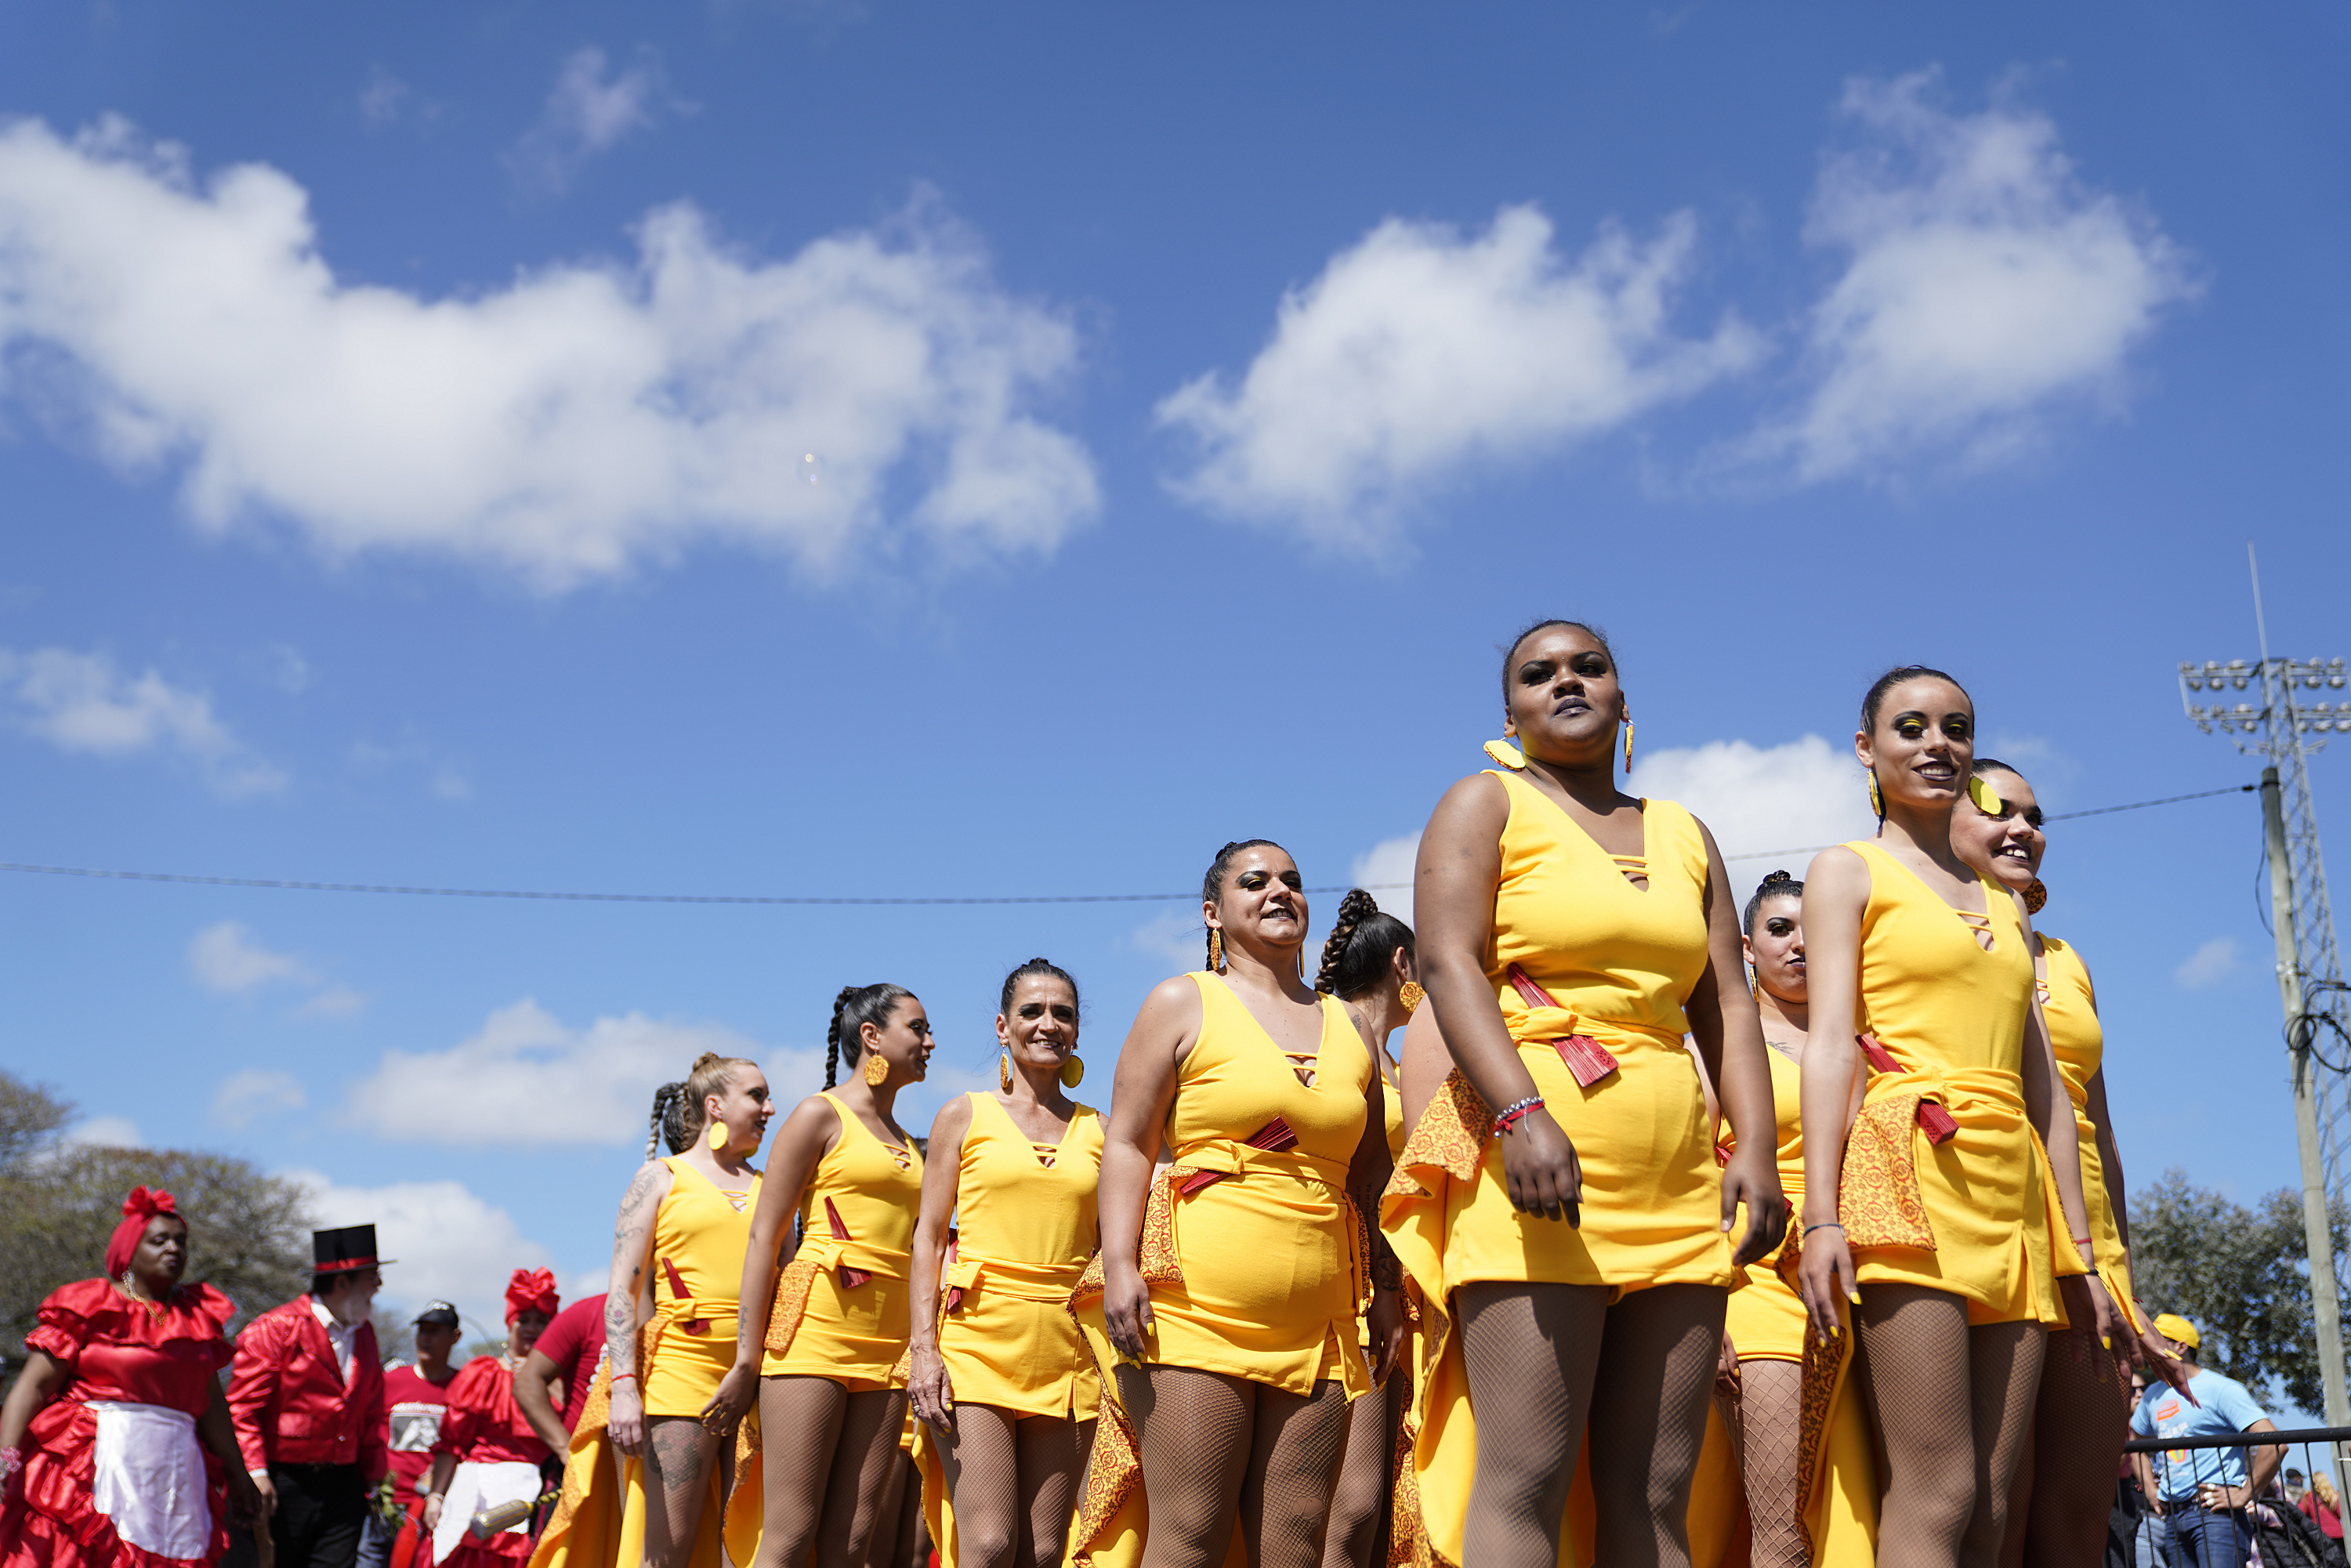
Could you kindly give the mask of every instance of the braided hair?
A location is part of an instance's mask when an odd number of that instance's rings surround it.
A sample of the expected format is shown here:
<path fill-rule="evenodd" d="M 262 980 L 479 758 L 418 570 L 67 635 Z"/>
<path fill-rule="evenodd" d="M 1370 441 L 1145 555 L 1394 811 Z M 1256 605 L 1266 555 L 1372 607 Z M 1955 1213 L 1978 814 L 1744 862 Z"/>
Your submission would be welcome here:
<path fill-rule="evenodd" d="M 1784 870 L 1776 870 L 1767 875 L 1758 886 L 1745 906 L 1742 917 L 1742 932 L 1749 936 L 1752 936 L 1754 921 L 1761 906 L 1770 899 L 1783 897 L 1802 897 L 1804 883 Z"/>
<path fill-rule="evenodd" d="M 1397 917 L 1380 911 L 1371 893 L 1353 887 L 1343 897 L 1332 930 L 1327 939 L 1313 988 L 1319 992 L 1351 1000 L 1376 988 L 1392 971 L 1393 955 L 1400 946 L 1409 961 L 1416 955 L 1413 930 Z"/>
<path fill-rule="evenodd" d="M 900 1000 L 912 997 L 913 993 L 903 987 L 885 982 L 863 986 L 846 986 L 838 993 L 827 1033 L 827 1055 L 824 1088 L 829 1089 L 837 1085 L 844 1040 L 848 1042 L 847 1060 L 853 1065 L 862 1050 L 862 1029 L 867 1023 L 883 1028 Z"/>
<path fill-rule="evenodd" d="M 1255 847 L 1282 848 L 1269 838 L 1228 841 L 1218 851 L 1203 878 L 1203 901 L 1209 904 L 1221 904 L 1225 876 L 1232 858 L 1244 850 Z M 1212 971 L 1217 967 L 1214 959 L 1217 934 L 1212 929 L 1207 936 L 1208 961 L 1203 967 Z"/>
<path fill-rule="evenodd" d="M 691 1145 L 692 1137 L 684 1127 L 682 1114 L 686 1096 L 687 1085 L 684 1081 L 661 1084 L 653 1093 L 649 1136 L 644 1156 L 646 1163 L 653 1160 L 665 1142 L 671 1155 L 683 1154 Z"/>

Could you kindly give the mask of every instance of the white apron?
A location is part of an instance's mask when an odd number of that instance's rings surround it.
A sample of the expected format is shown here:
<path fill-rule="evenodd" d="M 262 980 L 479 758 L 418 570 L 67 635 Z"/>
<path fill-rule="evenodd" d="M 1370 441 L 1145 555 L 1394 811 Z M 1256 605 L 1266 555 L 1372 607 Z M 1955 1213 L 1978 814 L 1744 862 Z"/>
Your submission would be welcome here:
<path fill-rule="evenodd" d="M 193 1416 L 174 1408 L 136 1403 L 92 1400 L 86 1403 L 95 1417 L 92 1507 L 110 1521 L 120 1540 L 161 1557 L 201 1562 L 208 1556 L 213 1529 L 205 1468 Z"/>
<path fill-rule="evenodd" d="M 535 1500 L 542 1490 L 538 1465 L 526 1461 L 469 1462 L 458 1464 L 444 1500 L 443 1511 L 432 1541 L 432 1562 L 440 1564 L 460 1542 L 475 1512 L 508 1501 Z M 528 1521 L 527 1517 L 503 1533 L 528 1534 Z"/>

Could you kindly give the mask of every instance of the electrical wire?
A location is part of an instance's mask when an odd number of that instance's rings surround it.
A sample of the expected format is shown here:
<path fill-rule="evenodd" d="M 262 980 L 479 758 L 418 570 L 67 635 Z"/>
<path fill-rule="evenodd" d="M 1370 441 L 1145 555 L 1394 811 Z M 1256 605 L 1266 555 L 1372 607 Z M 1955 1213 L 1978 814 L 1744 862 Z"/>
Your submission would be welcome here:
<path fill-rule="evenodd" d="M 1173 902 L 1196 898 L 1196 892 L 1174 893 L 945 896 L 847 896 L 666 894 L 496 889 L 310 881 L 50 865 L 23 862 L 0 862 L 0 872 L 91 879 L 274 890 L 412 896 L 600 903 L 783 906 L 935 906 L 1030 905 Z M 2051 816 L 2047 821 L 2108 814 L 2255 789 L 2246 785 Z M 1728 855 L 1730 862 L 1809 855 L 1829 845 Z M 1411 883 L 1362 884 L 1368 891 L 1400 891 Z M 1304 889 L 1311 894 L 1344 894 L 1346 885 Z"/>

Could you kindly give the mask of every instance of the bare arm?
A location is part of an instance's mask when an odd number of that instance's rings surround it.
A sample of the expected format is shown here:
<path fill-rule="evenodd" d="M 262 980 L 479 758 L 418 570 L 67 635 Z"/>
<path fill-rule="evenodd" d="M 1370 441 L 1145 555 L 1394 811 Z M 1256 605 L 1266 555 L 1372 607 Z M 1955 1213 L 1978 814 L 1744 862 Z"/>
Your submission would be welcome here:
<path fill-rule="evenodd" d="M 641 1388 L 637 1379 L 640 1329 L 652 1318 L 652 1244 L 655 1216 L 674 1180 L 669 1166 L 657 1159 L 640 1167 L 624 1193 L 618 1214 L 605 1313 L 607 1363 L 611 1379 L 608 1431 L 613 1446 L 625 1456 L 641 1454 L 645 1432 Z"/>
<path fill-rule="evenodd" d="M 1721 1182 L 1721 1227 L 1729 1232 L 1741 1202 L 1748 1207 L 1748 1227 L 1734 1253 L 1734 1263 L 1743 1267 L 1779 1247 L 1787 1225 L 1787 1205 L 1778 1176 L 1776 1113 L 1758 1007 L 1746 983 L 1737 906 L 1717 844 L 1702 822 L 1698 825 L 1707 850 L 1708 872 L 1705 900 L 1708 938 L 1708 966 L 1684 1006 L 1698 1050 L 1718 1090 L 1723 1113 L 1731 1124 L 1735 1148 Z"/>
<path fill-rule="evenodd" d="M 2249 1478 L 2242 1501 L 2237 1506 L 2249 1506 L 2253 1500 L 2261 1496 L 2283 1462 L 2287 1451 L 2284 1445 L 2249 1448 L 2247 1455 Z M 2277 1428 L 2273 1421 L 2265 1417 L 2257 1421 L 2246 1430 L 2250 1432 L 2275 1432 Z"/>
<path fill-rule="evenodd" d="M 973 1105 L 969 1098 L 959 1095 L 942 1107 L 932 1127 L 925 1160 L 920 1212 L 914 1238 L 911 1268 L 912 1291 L 915 1308 L 910 1318 L 910 1391 L 917 1416 L 937 1427 L 952 1429 L 953 1389 L 937 1347 L 942 1269 L 951 1220 L 957 1204 L 961 1148 L 970 1125 Z"/>
<path fill-rule="evenodd" d="M 1416 967 L 1453 1060 L 1493 1113 L 1538 1096 L 1537 1087 L 1507 1028 L 1484 969 L 1500 870 L 1499 838 L 1509 818 L 1509 800 L 1498 780 L 1481 773 L 1457 782 L 1440 800 L 1423 835 L 1416 865 Z M 1536 1107 L 1501 1136 L 1505 1186 L 1518 1211 L 1578 1223 L 1582 1175 L 1571 1140 L 1545 1108 Z"/>
<path fill-rule="evenodd" d="M 774 1301 L 781 1252 L 795 1215 L 819 1163 L 840 1137 L 840 1122 L 831 1102 L 820 1094 L 806 1098 L 791 1112 L 775 1140 L 772 1155 L 753 1211 L 738 1299 L 738 1337 L 736 1361 L 703 1413 L 705 1423 L 717 1416 L 721 1430 L 731 1431 L 755 1400 L 768 1324 Z"/>
<path fill-rule="evenodd" d="M 2129 1249 L 2126 1190 L 2120 1154 L 2113 1134 L 2102 1069 L 2093 1074 L 2086 1087 L 2087 1112 L 2096 1130 L 2096 1141 L 2100 1155 L 2104 1186 L 2121 1246 L 2126 1255 Z"/>
<path fill-rule="evenodd" d="M 1161 983 L 1148 995 L 1122 1048 L 1113 1085 L 1113 1112 L 1105 1134 L 1099 1186 L 1098 1218 L 1104 1270 L 1104 1326 L 1115 1348 L 1124 1356 L 1141 1356 L 1152 1316 L 1147 1286 L 1140 1275 L 1139 1246 L 1153 1169 L 1175 1096 L 1181 1061 L 1197 1038 L 1203 1012 L 1196 983 L 1179 976 Z"/>
<path fill-rule="evenodd" d="M 71 1382 L 72 1370 L 47 1352 L 35 1347 L 28 1352 L 25 1366 L 0 1407 L 0 1448 L 21 1449 L 32 1417 Z M 237 1459 L 232 1433 L 230 1448 L 220 1451 L 225 1458 Z"/>
<path fill-rule="evenodd" d="M 206 1410 L 197 1423 L 198 1433 L 206 1448 L 223 1460 L 223 1473 L 235 1520 L 246 1524 L 259 1516 L 259 1494 L 252 1479 L 244 1469 L 225 1391 L 216 1378 L 209 1379 L 209 1397 Z M 5 1431 L 5 1416 L 0 1416 L 0 1431 Z M 0 1447 L 16 1446 L 0 1440 Z"/>
<path fill-rule="evenodd" d="M 1433 1006 L 1424 1004 L 1413 1016 L 1398 1054 L 1398 1091 L 1406 1133 L 1416 1127 L 1455 1065 Z"/>
<path fill-rule="evenodd" d="M 563 1377 L 563 1369 L 537 1347 L 528 1354 L 513 1383 L 516 1402 L 534 1433 L 558 1456 L 569 1452 L 569 1437 L 554 1400 L 553 1387 Z"/>
<path fill-rule="evenodd" d="M 1857 1300 L 1857 1283 L 1849 1249 L 1837 1224 L 1842 1161 L 1861 1062 L 1855 1040 L 1862 922 L 1870 892 L 1869 866 L 1851 850 L 1834 847 L 1817 855 L 1806 875 L 1802 901 L 1810 1019 L 1800 1070 L 1800 1114 L 1803 1135 L 1805 1181 L 1799 1285 L 1816 1336 L 1825 1339 L 1842 1332 L 1835 1301 Z"/>

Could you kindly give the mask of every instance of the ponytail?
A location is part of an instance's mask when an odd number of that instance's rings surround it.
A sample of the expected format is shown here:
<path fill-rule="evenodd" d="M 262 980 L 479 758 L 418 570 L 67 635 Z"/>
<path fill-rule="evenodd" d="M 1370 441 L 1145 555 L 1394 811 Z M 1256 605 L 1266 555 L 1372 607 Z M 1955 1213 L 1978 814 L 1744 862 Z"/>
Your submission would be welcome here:
<path fill-rule="evenodd" d="M 1367 993 L 1393 973 L 1393 954 L 1401 947 L 1410 961 L 1416 955 L 1413 930 L 1397 917 L 1381 911 L 1372 894 L 1362 888 L 1353 888 L 1344 896 L 1324 949 L 1314 988 L 1319 992 L 1349 1000 Z"/>
<path fill-rule="evenodd" d="M 848 1061 L 853 1065 L 862 1050 L 862 1028 L 866 1024 L 883 1025 L 899 1002 L 914 994 L 903 987 L 884 982 L 871 985 L 844 987 L 838 992 L 827 1034 L 827 1059 L 824 1088 L 835 1087 L 846 1041 Z"/>
<path fill-rule="evenodd" d="M 681 1081 L 661 1084 L 653 1093 L 649 1135 L 644 1155 L 645 1162 L 650 1163 L 656 1157 L 665 1138 L 671 1153 L 682 1153 L 687 1145 L 674 1113 L 685 1093 L 686 1084 Z"/>

